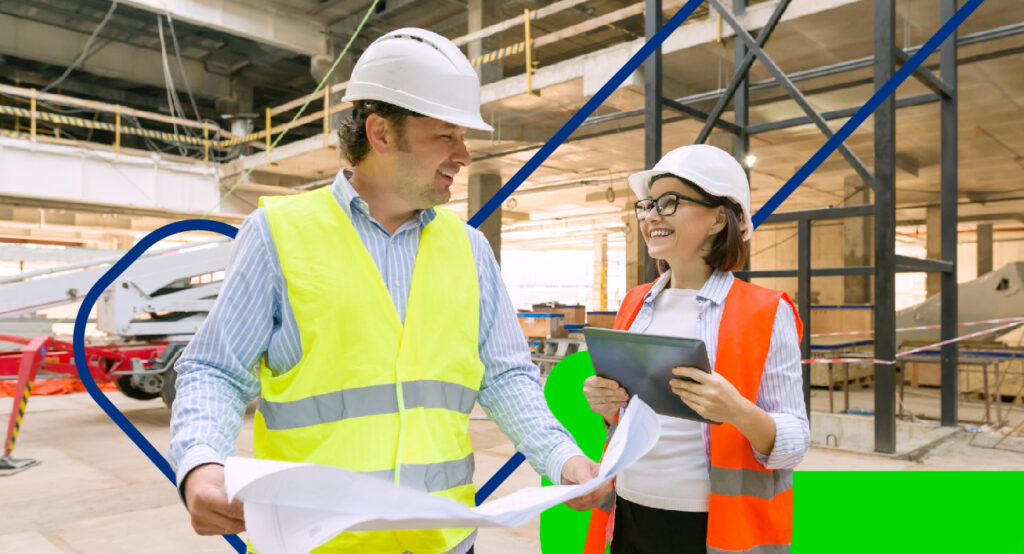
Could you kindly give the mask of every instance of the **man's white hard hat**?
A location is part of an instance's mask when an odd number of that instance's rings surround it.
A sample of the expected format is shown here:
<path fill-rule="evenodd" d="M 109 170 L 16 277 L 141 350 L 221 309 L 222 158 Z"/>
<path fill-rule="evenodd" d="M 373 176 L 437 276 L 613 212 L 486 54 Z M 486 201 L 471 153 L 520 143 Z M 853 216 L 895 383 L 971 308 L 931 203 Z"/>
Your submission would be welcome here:
<path fill-rule="evenodd" d="M 483 131 L 494 131 L 480 116 L 480 85 L 478 76 L 464 54 L 448 39 L 431 31 L 415 28 L 403 28 L 385 34 L 373 42 L 359 58 L 351 74 L 343 101 L 370 100 L 382 101 L 453 124 Z"/>
<path fill-rule="evenodd" d="M 742 209 L 741 229 L 744 241 L 750 240 L 753 233 L 750 208 L 750 186 L 744 169 L 732 155 L 714 146 L 698 144 L 679 147 L 662 157 L 652 169 L 635 173 L 629 177 L 629 184 L 639 199 L 649 198 L 651 179 L 656 176 L 670 174 L 695 185 L 711 196 L 724 197 L 736 202 Z"/>

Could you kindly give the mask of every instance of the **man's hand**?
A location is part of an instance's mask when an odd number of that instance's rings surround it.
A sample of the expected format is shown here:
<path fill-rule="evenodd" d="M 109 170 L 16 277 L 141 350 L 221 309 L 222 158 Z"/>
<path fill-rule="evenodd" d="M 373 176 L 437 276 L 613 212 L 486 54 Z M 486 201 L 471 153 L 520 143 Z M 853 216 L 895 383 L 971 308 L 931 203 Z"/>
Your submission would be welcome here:
<path fill-rule="evenodd" d="M 577 455 L 572 457 L 564 463 L 562 471 L 562 484 L 567 485 L 584 483 L 596 477 L 600 466 L 586 457 Z M 566 505 L 578 511 L 584 511 L 596 508 L 612 490 L 610 479 L 593 491 L 586 495 L 567 501 Z"/>
<path fill-rule="evenodd" d="M 224 488 L 224 466 L 217 464 L 205 464 L 192 469 L 185 478 L 184 489 L 186 504 L 191 516 L 191 522 L 194 529 L 199 535 L 218 535 L 239 533 L 245 530 L 245 526 L 242 503 L 236 499 L 229 503 Z"/>
<path fill-rule="evenodd" d="M 616 381 L 596 376 L 591 376 L 584 381 L 583 392 L 592 410 L 603 416 L 606 422 L 610 423 L 614 421 L 619 408 L 625 407 L 629 399 L 627 391 L 622 387 Z"/>

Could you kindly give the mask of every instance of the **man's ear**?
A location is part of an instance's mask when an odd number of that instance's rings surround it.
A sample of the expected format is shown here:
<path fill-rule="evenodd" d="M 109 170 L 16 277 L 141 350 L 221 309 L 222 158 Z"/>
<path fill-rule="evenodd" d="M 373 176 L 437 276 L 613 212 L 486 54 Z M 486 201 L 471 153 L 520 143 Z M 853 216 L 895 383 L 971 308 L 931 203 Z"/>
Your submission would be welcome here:
<path fill-rule="evenodd" d="M 392 153 L 394 149 L 393 135 L 391 132 L 391 124 L 389 120 L 375 113 L 371 113 L 367 118 L 365 122 L 365 130 L 369 144 L 373 150 L 380 154 L 386 155 Z"/>

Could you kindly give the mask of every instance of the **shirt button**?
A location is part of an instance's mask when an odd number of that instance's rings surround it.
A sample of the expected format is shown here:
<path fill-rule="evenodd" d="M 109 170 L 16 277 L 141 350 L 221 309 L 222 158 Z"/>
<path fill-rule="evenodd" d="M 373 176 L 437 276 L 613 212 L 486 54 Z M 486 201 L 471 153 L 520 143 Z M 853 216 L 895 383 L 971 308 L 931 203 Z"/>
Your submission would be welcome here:
<path fill-rule="evenodd" d="M 396 280 L 393 284 L 396 287 L 400 287 L 400 282 Z"/>

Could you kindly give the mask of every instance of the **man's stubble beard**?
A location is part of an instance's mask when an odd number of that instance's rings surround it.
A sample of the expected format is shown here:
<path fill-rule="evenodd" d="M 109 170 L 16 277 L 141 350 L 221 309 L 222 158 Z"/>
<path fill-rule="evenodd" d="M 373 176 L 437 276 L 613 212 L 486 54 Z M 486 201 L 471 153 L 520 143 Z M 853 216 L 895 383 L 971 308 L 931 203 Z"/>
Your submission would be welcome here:
<path fill-rule="evenodd" d="M 417 209 L 429 209 L 448 202 L 451 196 L 450 187 L 439 191 L 435 185 L 437 168 L 435 168 L 428 182 L 419 185 L 413 180 L 406 176 L 403 171 L 399 171 L 397 189 L 400 196 L 408 201 Z M 414 160 L 411 150 L 404 134 L 400 134 L 396 147 L 401 154 L 400 159 Z"/>

